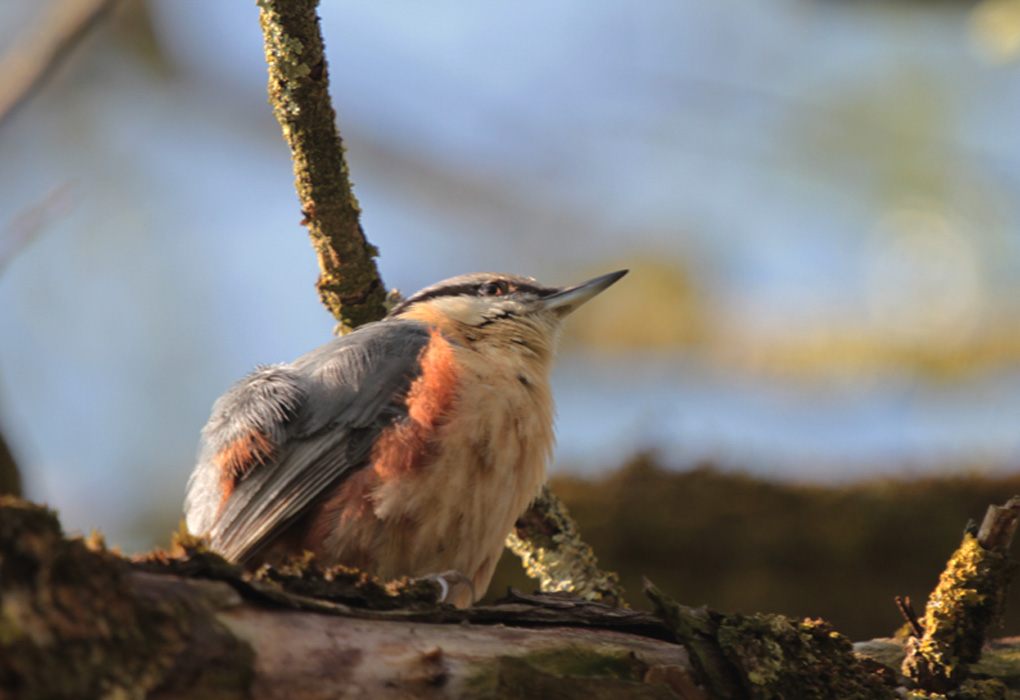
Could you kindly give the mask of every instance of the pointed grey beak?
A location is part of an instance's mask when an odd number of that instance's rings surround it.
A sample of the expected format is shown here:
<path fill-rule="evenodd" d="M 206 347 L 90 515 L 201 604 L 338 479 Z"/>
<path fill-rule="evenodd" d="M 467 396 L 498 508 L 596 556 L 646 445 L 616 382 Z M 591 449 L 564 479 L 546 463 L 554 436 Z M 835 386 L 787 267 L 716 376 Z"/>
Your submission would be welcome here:
<path fill-rule="evenodd" d="M 621 270 L 598 277 L 576 286 L 561 289 L 544 298 L 546 308 L 552 310 L 561 318 L 567 315 L 606 289 L 627 274 L 629 270 Z"/>

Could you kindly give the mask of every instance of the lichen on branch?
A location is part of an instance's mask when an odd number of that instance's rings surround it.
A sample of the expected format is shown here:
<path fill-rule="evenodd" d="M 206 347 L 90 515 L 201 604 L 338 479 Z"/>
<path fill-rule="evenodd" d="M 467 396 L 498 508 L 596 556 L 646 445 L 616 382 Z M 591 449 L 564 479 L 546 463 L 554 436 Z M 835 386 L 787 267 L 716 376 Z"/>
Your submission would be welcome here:
<path fill-rule="evenodd" d="M 384 315 L 385 290 L 374 261 L 377 251 L 366 239 L 360 224 L 360 208 L 353 192 L 334 110 L 329 97 L 327 67 L 316 9 L 318 0 L 258 0 L 269 75 L 269 100 L 292 152 L 297 192 L 302 205 L 303 220 L 318 256 L 321 272 L 317 285 L 321 301 L 339 322 L 339 332 L 345 332 Z"/>
<path fill-rule="evenodd" d="M 586 599 L 613 605 L 624 605 L 622 588 L 617 573 L 601 570 L 591 547 L 581 539 L 575 523 L 560 500 L 548 486 L 543 486 L 542 491 L 529 508 L 518 520 L 507 540 L 507 547 L 520 557 L 528 575 L 540 581 L 542 591 L 549 592 L 565 591 Z"/>
<path fill-rule="evenodd" d="M 1001 616 L 1005 605 L 1004 597 L 1015 569 L 1009 553 L 1020 515 L 1020 498 L 1014 497 L 1004 506 L 990 506 L 979 532 L 965 534 L 963 542 L 948 563 L 934 592 L 930 596 L 922 623 L 925 634 L 909 641 L 902 672 L 922 689 L 932 693 L 945 693 L 956 690 L 970 676 L 970 667 L 980 660 L 988 627 Z"/>

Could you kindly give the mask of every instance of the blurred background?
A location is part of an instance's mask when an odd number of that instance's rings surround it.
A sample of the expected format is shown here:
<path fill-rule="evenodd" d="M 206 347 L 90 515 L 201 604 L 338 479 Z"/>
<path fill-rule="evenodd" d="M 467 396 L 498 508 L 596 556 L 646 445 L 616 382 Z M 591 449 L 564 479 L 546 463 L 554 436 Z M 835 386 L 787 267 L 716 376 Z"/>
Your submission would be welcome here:
<path fill-rule="evenodd" d="M 338 118 L 369 235 L 386 284 L 407 292 L 469 270 L 513 271 L 562 285 L 628 266 L 632 274 L 572 319 L 553 385 L 560 414 L 554 478 L 609 568 L 624 568 L 633 603 L 642 572 L 687 603 L 825 617 L 858 637 L 889 633 L 900 621 L 891 596 L 925 597 L 969 518 L 1020 489 L 1020 338 L 1020 0 L 937 2 L 823 0 L 418 2 L 354 0 L 320 7 Z M 130 553 L 165 542 L 176 525 L 199 434 L 213 401 L 254 364 L 290 360 L 329 339 L 333 324 L 315 294 L 316 261 L 303 230 L 287 149 L 265 97 L 266 77 L 256 3 L 126 0 L 97 23 L 28 99 L 0 115 L 0 431 L 21 469 L 26 496 L 57 508 L 68 532 L 99 530 Z M 0 4 L 0 93 L 12 90 L 13 67 L 95 0 L 6 0 Z M 863 622 L 857 595 L 874 591 L 877 614 Z"/>

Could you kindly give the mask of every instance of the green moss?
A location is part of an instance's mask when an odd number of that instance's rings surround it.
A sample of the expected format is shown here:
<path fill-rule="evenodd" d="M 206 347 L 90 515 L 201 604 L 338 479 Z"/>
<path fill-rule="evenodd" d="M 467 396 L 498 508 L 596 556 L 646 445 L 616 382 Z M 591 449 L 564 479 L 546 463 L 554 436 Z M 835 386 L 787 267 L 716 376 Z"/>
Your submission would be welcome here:
<path fill-rule="evenodd" d="M 154 550 L 132 558 L 132 568 L 145 572 L 224 581 L 243 591 L 257 586 L 264 592 L 267 587 L 287 593 L 372 610 L 415 609 L 435 609 L 441 592 L 439 584 L 428 579 L 405 578 L 385 583 L 357 569 L 340 565 L 322 567 L 309 551 L 279 566 L 264 565 L 254 572 L 249 572 L 237 565 L 226 561 L 220 554 L 209 550 L 206 540 L 189 535 L 184 529 L 174 535 L 170 551 Z"/>
<path fill-rule="evenodd" d="M 431 580 L 406 578 L 384 583 L 375 577 L 354 568 L 338 565 L 322 568 L 312 557 L 308 556 L 296 558 L 287 565 L 277 568 L 265 565 L 256 572 L 254 580 L 275 585 L 289 593 L 316 598 L 367 609 L 380 610 L 433 608 L 437 606 L 440 593 L 440 586 Z"/>
<path fill-rule="evenodd" d="M 718 633 L 718 642 L 724 654 L 740 672 L 750 698 L 763 700 L 785 698 L 859 700 L 896 697 L 893 691 L 867 672 L 854 654 L 850 641 L 833 630 L 829 623 L 819 620 L 795 621 L 780 615 L 728 615 L 723 618 Z"/>
<path fill-rule="evenodd" d="M 6 647 L 13 644 L 26 636 L 26 631 L 18 618 L 17 607 L 11 603 L 4 604 L 0 601 L 0 648 Z"/>
<path fill-rule="evenodd" d="M 693 609 L 678 604 L 646 581 L 646 592 L 679 642 L 686 646 L 703 683 L 713 698 L 749 697 L 753 700 L 785 699 L 826 700 L 888 700 L 895 697 L 893 691 L 867 669 L 857 657 L 849 640 L 836 632 L 828 623 L 820 620 L 796 621 L 781 615 L 727 615 L 711 612 L 707 608 Z"/>
<path fill-rule="evenodd" d="M 1020 678 L 1020 648 L 1011 648 L 1010 645 L 994 642 L 984 649 L 980 661 L 971 666 L 971 673 L 978 676 L 987 676 L 1005 678 Z"/>
<path fill-rule="evenodd" d="M 720 699 L 738 697 L 743 695 L 737 671 L 720 653 L 717 638 L 722 616 L 712 612 L 705 607 L 695 609 L 681 605 L 665 594 L 646 579 L 644 592 L 654 605 L 656 614 L 663 618 L 666 625 L 672 632 L 677 642 L 684 645 L 689 651 L 692 663 L 704 685 L 712 696 Z"/>
<path fill-rule="evenodd" d="M 626 654 L 601 654 L 593 650 L 574 647 L 529 654 L 519 658 L 535 668 L 545 672 L 559 675 L 593 677 L 609 677 L 634 680 L 635 668 L 633 660 Z"/>
<path fill-rule="evenodd" d="M 64 540 L 55 514 L 41 507 L 9 497 L 0 499 L 0 688 L 18 688 L 18 698 L 142 697 L 151 690 L 174 680 L 185 683 L 189 696 L 205 697 L 211 688 L 232 688 L 236 697 L 244 692 L 252 676 L 251 650 L 222 627 L 200 597 L 187 595 L 146 596 L 137 588 L 127 560 L 105 550 L 100 538 Z M 214 674 L 173 674 L 187 656 L 188 641 L 196 634 L 217 638 L 221 655 Z"/>
<path fill-rule="evenodd" d="M 306 87 L 303 81 L 311 75 L 311 68 L 303 61 L 306 44 L 296 37 L 284 31 L 277 3 L 270 0 L 259 0 L 260 15 L 265 39 L 265 53 L 270 75 L 270 101 L 279 120 L 283 122 L 298 116 L 301 111 L 300 92 Z"/>
<path fill-rule="evenodd" d="M 953 695 L 953 700 L 1006 700 L 1009 696 L 1007 687 L 1002 681 L 995 679 L 972 679 L 965 682 Z"/>
<path fill-rule="evenodd" d="M 517 657 L 501 657 L 480 667 L 465 683 L 464 697 L 473 699 L 530 700 L 537 698 L 557 698 L 561 700 L 675 700 L 677 696 L 665 686 L 650 684 L 634 678 L 636 665 L 630 659 L 617 655 L 604 655 L 582 650 L 565 649 Z"/>

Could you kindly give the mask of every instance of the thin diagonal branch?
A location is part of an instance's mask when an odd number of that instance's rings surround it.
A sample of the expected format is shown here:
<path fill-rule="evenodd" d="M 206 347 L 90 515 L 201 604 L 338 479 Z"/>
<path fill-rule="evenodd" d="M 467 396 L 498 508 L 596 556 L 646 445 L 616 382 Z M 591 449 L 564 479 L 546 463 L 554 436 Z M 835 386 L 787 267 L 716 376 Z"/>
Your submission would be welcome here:
<path fill-rule="evenodd" d="M 258 0 L 269 73 L 269 100 L 291 149 L 298 193 L 310 238 L 319 258 L 321 273 L 317 284 L 321 301 L 340 323 L 341 333 L 383 316 L 385 291 L 373 258 L 378 251 L 367 242 L 360 224 L 360 208 L 352 190 L 343 149 L 328 91 L 328 74 L 316 8 L 319 0 Z"/>
<path fill-rule="evenodd" d="M 46 229 L 47 225 L 57 216 L 65 214 L 73 203 L 72 198 L 74 187 L 70 182 L 65 182 L 49 192 L 44 199 L 20 212 L 15 219 L 0 231 L 0 275 L 4 272 L 5 268 L 17 255 L 22 250 Z"/>

